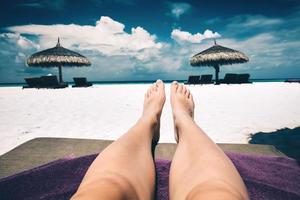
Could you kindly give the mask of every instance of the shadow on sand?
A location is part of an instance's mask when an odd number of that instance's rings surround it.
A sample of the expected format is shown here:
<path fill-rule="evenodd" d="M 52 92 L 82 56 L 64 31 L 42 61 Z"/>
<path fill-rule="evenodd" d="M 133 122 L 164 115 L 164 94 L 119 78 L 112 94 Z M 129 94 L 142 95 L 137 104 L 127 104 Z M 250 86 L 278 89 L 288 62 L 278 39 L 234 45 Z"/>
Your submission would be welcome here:
<path fill-rule="evenodd" d="M 300 159 L 300 126 L 293 129 L 286 128 L 277 130 L 278 131 L 266 133 L 264 132 L 260 132 L 253 134 L 250 135 L 249 140 L 250 138 L 249 143 L 252 144 L 265 144 L 272 145 L 278 149 L 280 151 L 289 157 L 296 159 L 299 163 Z"/>

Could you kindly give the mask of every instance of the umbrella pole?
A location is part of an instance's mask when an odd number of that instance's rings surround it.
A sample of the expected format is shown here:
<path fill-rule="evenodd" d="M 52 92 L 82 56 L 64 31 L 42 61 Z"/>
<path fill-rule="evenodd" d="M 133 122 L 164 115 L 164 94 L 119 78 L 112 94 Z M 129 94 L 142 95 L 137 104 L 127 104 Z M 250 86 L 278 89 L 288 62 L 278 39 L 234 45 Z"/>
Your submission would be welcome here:
<path fill-rule="evenodd" d="M 216 65 L 214 66 L 215 70 L 215 79 L 216 83 L 214 84 L 219 85 L 220 84 L 219 81 L 219 72 L 220 68 L 219 70 L 219 65 Z"/>
<path fill-rule="evenodd" d="M 62 66 L 59 66 L 59 82 L 62 83 L 63 82 L 62 77 Z"/>

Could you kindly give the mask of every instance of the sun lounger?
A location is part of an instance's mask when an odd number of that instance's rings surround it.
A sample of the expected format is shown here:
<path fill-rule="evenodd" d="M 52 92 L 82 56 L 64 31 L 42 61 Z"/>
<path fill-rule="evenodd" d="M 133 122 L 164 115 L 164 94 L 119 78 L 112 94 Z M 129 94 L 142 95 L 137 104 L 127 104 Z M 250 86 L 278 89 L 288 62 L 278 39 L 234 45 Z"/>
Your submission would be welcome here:
<path fill-rule="evenodd" d="M 0 178 L 14 174 L 52 161 L 58 159 L 70 156 L 71 155 L 77 157 L 101 152 L 104 149 L 113 141 L 107 140 L 83 139 L 57 138 L 37 138 L 24 143 L 4 155 L 0 156 Z M 250 153 L 266 155 L 269 155 L 286 156 L 277 150 L 274 146 L 270 145 L 248 144 L 217 144 L 222 150 L 243 153 Z M 177 144 L 171 143 L 159 143 L 154 154 L 156 158 L 171 160 L 175 152 Z"/>
<path fill-rule="evenodd" d="M 243 74 L 240 74 L 228 73 L 226 74 L 225 75 L 224 79 L 220 80 L 220 83 L 229 84 L 238 84 L 249 83 L 253 83 L 249 81 L 250 76 L 251 75 L 247 73 Z"/>
<path fill-rule="evenodd" d="M 55 89 L 60 88 L 64 88 L 68 87 L 68 84 L 66 83 L 59 83 L 57 77 L 58 76 L 41 76 L 42 87 L 40 88 L 50 88 Z"/>
<path fill-rule="evenodd" d="M 70 155 L 43 165 L 0 180 L 0 195 L 2 200 L 19 199 L 70 199 L 77 190 L 89 167 L 98 154 L 93 154 L 76 158 Z M 298 163 L 295 160 L 283 157 L 236 153 L 232 152 L 225 152 L 240 173 L 243 180 L 248 191 L 249 196 L 251 200 L 272 199 L 272 200 L 293 199 L 300 199 L 300 193 L 299 189 L 300 181 L 300 175 Z M 155 199 L 164 200 L 169 200 L 169 180 L 171 161 L 169 160 L 155 159 L 156 181 Z"/>
<path fill-rule="evenodd" d="M 237 83 L 237 79 L 238 75 L 236 74 L 231 73 L 227 73 L 227 75 L 226 73 L 224 79 L 222 79 L 221 78 L 220 83 L 230 84 L 234 84 Z"/>
<path fill-rule="evenodd" d="M 74 87 L 89 87 L 93 85 L 91 82 L 87 82 L 87 79 L 84 77 L 75 77 L 73 78 L 75 85 L 71 86 Z"/>
<path fill-rule="evenodd" d="M 196 75 L 198 76 L 189 76 L 187 82 L 184 83 L 186 84 L 195 84 L 193 85 L 198 84 L 200 84 L 200 76 Z"/>
<path fill-rule="evenodd" d="M 199 82 L 201 84 L 212 84 L 213 83 L 212 79 L 213 75 L 209 74 L 205 74 L 207 75 L 201 75 L 201 78 Z"/>
<path fill-rule="evenodd" d="M 38 77 L 34 77 L 30 78 L 26 78 L 24 79 L 27 84 L 26 86 L 23 86 L 23 89 L 28 88 L 40 88 L 41 86 L 41 79 Z"/>
<path fill-rule="evenodd" d="M 250 75 L 251 74 L 246 74 L 248 73 L 244 74 L 238 74 L 237 77 L 237 83 L 241 84 L 246 83 L 253 83 L 249 81 Z"/>
<path fill-rule="evenodd" d="M 0 186 L 0 196 L 4 199 L 22 199 L 26 197 L 29 199 L 69 199 L 75 193 L 87 170 L 99 152 L 100 152 L 113 141 L 101 140 L 75 139 L 58 138 L 38 138 L 27 142 L 17 147 L 4 155 L 0 156 L 0 179 Z M 279 199 L 299 199 L 300 195 L 299 191 L 297 190 L 300 183 L 298 165 L 296 161 L 287 157 L 283 154 L 277 151 L 273 146 L 267 145 L 231 144 L 219 144 L 236 167 L 245 183 L 251 199 Z M 176 149 L 176 144 L 158 144 L 155 154 L 155 161 L 157 184 L 156 199 L 160 199 L 164 200 L 168 199 L 168 182 L 171 160 Z"/>
<path fill-rule="evenodd" d="M 300 83 L 300 79 L 289 79 L 285 80 L 285 82 L 290 83 Z"/>

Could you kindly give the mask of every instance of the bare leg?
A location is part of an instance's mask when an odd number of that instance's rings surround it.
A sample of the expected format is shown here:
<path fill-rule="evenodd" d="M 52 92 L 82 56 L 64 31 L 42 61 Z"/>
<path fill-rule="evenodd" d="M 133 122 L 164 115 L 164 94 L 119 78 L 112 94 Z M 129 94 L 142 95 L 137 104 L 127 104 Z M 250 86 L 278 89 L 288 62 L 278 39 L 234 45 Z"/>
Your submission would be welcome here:
<path fill-rule="evenodd" d="M 155 169 L 151 149 L 153 141 L 157 143 L 159 136 L 159 122 L 165 99 L 164 85 L 162 81 L 159 80 L 151 86 L 145 95 L 144 106 L 142 117 L 138 121 L 129 131 L 116 141 L 110 145 L 102 152 L 98 156 L 91 165 L 86 174 L 78 190 L 72 199 L 87 199 L 91 200 L 95 199 L 99 199 L 103 200 L 108 199 L 153 199 L 154 195 L 155 177 Z"/>
<path fill-rule="evenodd" d="M 171 86 L 171 103 L 173 111 L 175 130 L 175 137 L 178 143 L 178 146 L 171 165 L 170 174 L 170 200 L 183 199 L 228 199 L 232 200 L 237 199 L 248 199 L 246 188 L 238 172 L 228 157 L 224 153 L 204 132 L 193 120 L 194 106 L 193 98 L 188 89 L 184 86 L 175 82 Z"/>

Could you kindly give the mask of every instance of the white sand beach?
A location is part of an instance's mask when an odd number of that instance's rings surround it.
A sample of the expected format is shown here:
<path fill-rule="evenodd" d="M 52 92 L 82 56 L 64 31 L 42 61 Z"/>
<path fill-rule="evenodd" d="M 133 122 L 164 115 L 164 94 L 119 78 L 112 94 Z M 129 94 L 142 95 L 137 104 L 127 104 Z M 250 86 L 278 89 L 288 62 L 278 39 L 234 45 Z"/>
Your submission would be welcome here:
<path fill-rule="evenodd" d="M 113 84 L 111 85 L 98 85 L 88 88 L 44 89 L 23 89 L 19 87 L 6 87 L 0 88 L 0 106 L 1 110 L 0 121 L 0 155 L 29 140 L 38 137 L 56 137 L 102 139 L 116 139 L 131 127 L 141 114 L 144 94 L 150 84 Z M 204 85 L 188 86 L 194 96 L 196 106 L 195 115 L 195 120 L 216 143 L 247 143 L 249 135 L 259 132 L 270 132 L 287 127 L 294 128 L 300 126 L 300 108 L 299 104 L 300 94 L 300 84 L 294 83 L 255 83 L 239 85 Z M 161 119 L 161 137 L 160 142 L 174 142 L 172 115 L 169 99 L 170 89 L 170 84 L 166 84 L 167 101 Z"/>

